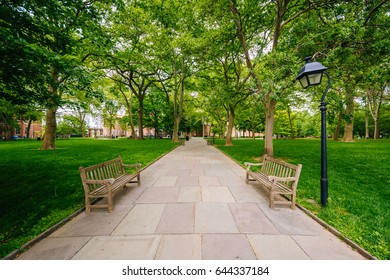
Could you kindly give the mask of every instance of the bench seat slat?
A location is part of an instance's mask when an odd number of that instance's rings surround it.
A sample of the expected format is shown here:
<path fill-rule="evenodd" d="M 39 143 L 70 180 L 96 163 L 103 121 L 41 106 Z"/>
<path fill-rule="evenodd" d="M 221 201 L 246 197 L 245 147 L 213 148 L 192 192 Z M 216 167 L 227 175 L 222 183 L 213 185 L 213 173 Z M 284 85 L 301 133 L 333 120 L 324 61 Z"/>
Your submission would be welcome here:
<path fill-rule="evenodd" d="M 249 175 L 265 186 L 270 189 L 272 185 L 272 183 L 273 182 L 269 181 L 268 176 L 260 172 L 249 172 Z M 274 186 L 273 185 L 274 190 L 273 191 L 279 194 L 292 194 L 292 189 L 282 183 L 276 182 Z"/>

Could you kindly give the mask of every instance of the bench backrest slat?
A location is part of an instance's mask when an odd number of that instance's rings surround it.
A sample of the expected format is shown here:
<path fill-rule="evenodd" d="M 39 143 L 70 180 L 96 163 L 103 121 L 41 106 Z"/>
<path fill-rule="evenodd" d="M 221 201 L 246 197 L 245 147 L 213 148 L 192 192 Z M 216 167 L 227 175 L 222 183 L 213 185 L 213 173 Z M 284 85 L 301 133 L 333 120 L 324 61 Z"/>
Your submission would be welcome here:
<path fill-rule="evenodd" d="M 261 170 L 261 172 L 271 176 L 284 177 L 295 177 L 299 178 L 301 170 L 301 165 L 296 166 L 267 156 L 268 155 L 265 155 L 263 160 L 263 164 Z M 298 182 L 296 181 L 286 181 L 288 182 L 283 182 L 284 184 L 290 186 L 288 187 L 296 188 Z"/>

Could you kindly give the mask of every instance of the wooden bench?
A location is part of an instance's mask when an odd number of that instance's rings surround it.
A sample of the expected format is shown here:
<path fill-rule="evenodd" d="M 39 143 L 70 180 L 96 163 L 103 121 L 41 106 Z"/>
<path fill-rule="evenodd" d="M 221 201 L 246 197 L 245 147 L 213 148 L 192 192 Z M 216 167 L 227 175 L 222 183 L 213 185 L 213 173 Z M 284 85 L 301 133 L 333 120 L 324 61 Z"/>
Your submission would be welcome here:
<path fill-rule="evenodd" d="M 256 181 L 269 190 L 270 194 L 269 208 L 273 208 L 275 204 L 291 204 L 291 208 L 294 209 L 296 201 L 296 190 L 302 167 L 302 165 L 294 165 L 269 157 L 265 155 L 262 163 L 254 163 L 244 162 L 247 167 L 246 172 L 246 182 L 252 181 Z M 291 196 L 291 201 L 275 201 L 275 196 L 278 195 Z M 251 166 L 261 166 L 260 171 L 252 171 Z"/>
<path fill-rule="evenodd" d="M 123 188 L 131 186 L 130 183 L 136 183 L 140 186 L 140 170 L 141 164 L 123 164 L 121 157 L 119 157 L 102 163 L 87 167 L 80 167 L 79 169 L 81 178 L 85 193 L 85 202 L 86 212 L 89 213 L 92 208 L 108 208 L 108 212 L 112 212 L 113 208 L 113 198 L 116 193 Z M 107 204 L 91 205 L 91 199 L 95 198 L 107 198 Z M 132 168 L 132 173 L 125 172 L 125 168 Z"/>

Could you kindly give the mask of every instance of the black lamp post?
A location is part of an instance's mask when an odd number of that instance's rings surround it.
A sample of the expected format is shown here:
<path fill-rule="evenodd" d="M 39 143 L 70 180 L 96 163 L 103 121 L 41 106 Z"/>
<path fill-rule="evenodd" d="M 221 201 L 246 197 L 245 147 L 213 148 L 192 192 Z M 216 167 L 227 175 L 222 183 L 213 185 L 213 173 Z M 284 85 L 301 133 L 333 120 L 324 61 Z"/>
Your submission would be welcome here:
<path fill-rule="evenodd" d="M 320 63 L 311 61 L 311 57 L 305 58 L 306 63 L 300 70 L 296 78 L 301 84 L 303 88 L 314 86 L 321 84 L 323 73 L 328 77 L 328 83 L 326 89 L 322 96 L 321 102 L 319 107 L 321 112 L 321 177 L 320 181 L 321 191 L 321 205 L 326 207 L 328 196 L 328 189 L 327 166 L 327 147 L 326 140 L 327 142 L 326 127 L 326 105 L 325 98 L 328 91 L 330 87 L 330 78 L 329 74 L 324 70 L 328 69 Z"/>

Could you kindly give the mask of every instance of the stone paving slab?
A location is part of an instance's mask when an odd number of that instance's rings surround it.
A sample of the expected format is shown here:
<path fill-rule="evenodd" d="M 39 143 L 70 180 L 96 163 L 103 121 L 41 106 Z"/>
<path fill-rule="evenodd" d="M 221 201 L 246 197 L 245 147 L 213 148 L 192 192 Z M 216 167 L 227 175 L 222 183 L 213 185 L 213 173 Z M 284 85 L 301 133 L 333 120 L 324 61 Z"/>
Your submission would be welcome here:
<path fill-rule="evenodd" d="M 77 260 L 139 260 L 154 259 L 162 236 L 146 235 L 140 236 L 100 236 L 94 237 L 79 251 L 75 255 L 72 259 Z"/>
<path fill-rule="evenodd" d="M 156 231 L 156 233 L 163 234 L 175 234 L 194 233 L 195 204 L 191 203 L 187 203 L 183 204 L 168 204 L 166 207 Z"/>
<path fill-rule="evenodd" d="M 245 235 L 237 234 L 206 234 L 202 236 L 202 241 L 203 259 L 208 260 L 234 260 L 236 259 L 253 260 L 257 259 L 249 242 Z"/>
<path fill-rule="evenodd" d="M 126 260 L 138 259 L 151 260 L 155 259 L 184 260 L 254 259 L 297 260 L 316 259 L 365 259 L 300 210 L 283 207 L 268 208 L 268 194 L 254 183 L 245 184 L 245 170 L 214 147 L 206 145 L 206 141 L 201 138 L 193 138 L 163 157 L 141 172 L 141 185 L 127 188 L 114 197 L 114 209 L 111 214 L 104 209 L 93 209 L 91 214 L 82 213 L 20 255 L 17 259 L 62 259 L 93 260 L 97 259 Z"/>
<path fill-rule="evenodd" d="M 178 181 L 178 176 L 164 176 L 166 177 L 161 177 L 155 182 L 153 186 L 157 186 L 155 187 L 162 186 L 166 187 L 169 186 L 175 186 L 177 179 Z"/>
<path fill-rule="evenodd" d="M 159 248 L 155 258 L 157 260 L 202 260 L 201 239 L 201 234 L 181 234 L 179 235 L 164 235 L 161 240 Z"/>
<path fill-rule="evenodd" d="M 172 203 L 176 202 L 178 197 L 180 188 L 178 187 L 152 187 L 150 188 L 149 188 L 138 198 L 137 203 Z"/>
<path fill-rule="evenodd" d="M 93 209 L 90 214 L 82 213 L 53 233 L 52 232 L 51 237 L 95 236 L 107 236 L 111 234 L 118 225 L 129 212 L 133 207 L 135 205 L 126 206 L 120 205 L 116 205 L 115 214 L 109 213 L 104 209 Z"/>
<path fill-rule="evenodd" d="M 301 235 L 305 236 L 318 235 L 331 235 L 331 233 L 323 228 L 322 226 L 310 218 L 304 213 L 297 209 L 293 210 L 289 208 L 281 208 L 269 209 L 268 200 L 266 204 L 258 203 L 258 205 L 269 220 L 271 220 L 274 225 L 282 235 Z"/>
<path fill-rule="evenodd" d="M 229 207 L 233 215 L 240 232 L 243 233 L 273 234 L 279 234 L 278 230 L 266 216 L 258 206 L 257 204 L 253 203 L 230 203 Z"/>
<path fill-rule="evenodd" d="M 351 250 L 352 249 L 333 235 L 309 236 L 292 235 L 292 237 L 296 242 L 311 258 L 321 260 L 336 260 L 365 259 L 361 256 L 357 255 L 355 251 Z M 320 249 L 318 244 L 321 244 Z"/>
<path fill-rule="evenodd" d="M 235 222 L 227 203 L 207 203 L 203 202 L 201 203 L 197 203 L 195 207 L 195 233 L 239 233 L 238 228 Z"/>
<path fill-rule="evenodd" d="M 199 176 L 199 185 L 202 186 L 222 186 L 221 182 L 220 182 L 218 177 L 216 176 Z"/>
<path fill-rule="evenodd" d="M 179 203 L 192 202 L 200 202 L 201 200 L 201 189 L 198 187 L 181 187 L 179 191 L 177 202 Z"/>
<path fill-rule="evenodd" d="M 229 188 L 236 201 L 239 203 L 244 203 L 251 202 L 267 204 L 268 203 L 264 197 L 260 195 L 259 194 L 253 187 L 248 185 L 249 186 L 229 186 Z"/>
<path fill-rule="evenodd" d="M 183 177 L 178 177 L 176 181 L 175 186 L 199 186 L 199 176 L 186 176 L 188 177 L 181 176 Z"/>
<path fill-rule="evenodd" d="M 89 241 L 91 237 L 64 237 L 56 238 L 50 237 L 44 239 L 37 244 L 32 247 L 27 251 L 18 257 L 18 259 L 23 260 L 69 260 Z"/>
<path fill-rule="evenodd" d="M 120 223 L 117 227 L 113 233 L 113 235 L 134 235 L 151 234 L 155 233 L 155 231 L 159 223 L 166 206 L 165 204 L 137 204 L 129 213 Z"/>
<path fill-rule="evenodd" d="M 305 252 L 294 240 L 291 236 L 287 235 L 279 235 L 248 235 L 248 238 L 253 249 L 258 259 L 275 260 L 306 260 L 310 258 Z"/>
<path fill-rule="evenodd" d="M 231 202 L 235 202 L 235 200 L 228 187 L 201 187 L 202 197 L 202 201 L 207 202 L 224 202 L 228 203 Z"/>

